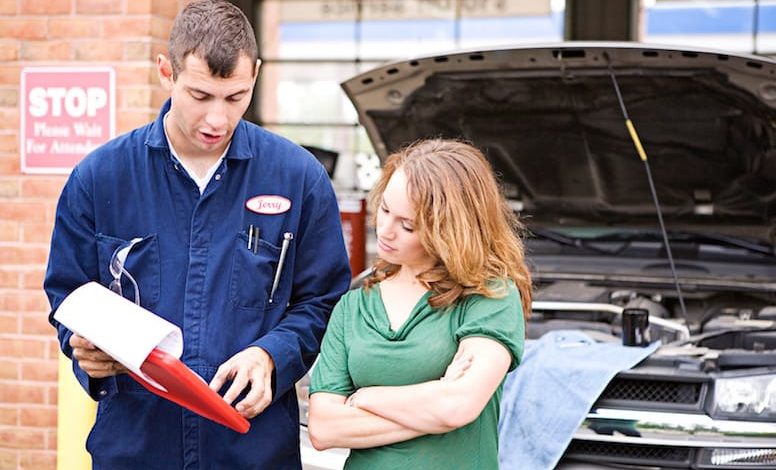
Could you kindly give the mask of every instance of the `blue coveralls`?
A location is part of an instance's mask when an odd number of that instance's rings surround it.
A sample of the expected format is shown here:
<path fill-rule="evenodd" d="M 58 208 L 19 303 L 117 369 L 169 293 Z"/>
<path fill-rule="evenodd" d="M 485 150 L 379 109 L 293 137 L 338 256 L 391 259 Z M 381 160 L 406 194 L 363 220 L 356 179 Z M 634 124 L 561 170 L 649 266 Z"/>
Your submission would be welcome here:
<path fill-rule="evenodd" d="M 93 279 L 108 287 L 112 279 L 108 264 L 114 249 L 136 237 L 142 237 L 127 256 L 126 269 L 138 281 L 142 306 L 182 327 L 184 344 L 182 360 L 209 383 L 221 363 L 251 344 L 265 349 L 274 360 L 273 404 L 251 421 L 250 433 L 242 435 L 148 392 L 127 375 L 93 380 L 73 362 L 74 374 L 90 396 L 99 402 L 96 422 L 86 443 L 96 469 L 274 469 L 299 468 L 298 409 L 294 386 L 315 359 L 331 308 L 348 287 L 350 275 L 335 196 L 324 168 L 304 149 L 247 121 L 239 122 L 226 156 L 203 193 L 171 155 L 163 129 L 163 117 L 171 107 L 168 100 L 155 122 L 114 139 L 89 155 L 73 169 L 59 200 L 44 287 L 54 312 L 70 291 Z M 280 196 L 290 201 L 290 209 L 277 215 L 245 202 L 262 195 Z M 278 288 L 271 303 L 269 297 L 284 235 L 292 233 Z M 257 254 L 247 248 L 247 231 L 250 223 L 260 228 L 260 242 Z M 72 333 L 52 319 L 65 355 L 72 355 L 68 342 Z M 132 300 L 133 288 L 124 277 L 123 294 Z"/>

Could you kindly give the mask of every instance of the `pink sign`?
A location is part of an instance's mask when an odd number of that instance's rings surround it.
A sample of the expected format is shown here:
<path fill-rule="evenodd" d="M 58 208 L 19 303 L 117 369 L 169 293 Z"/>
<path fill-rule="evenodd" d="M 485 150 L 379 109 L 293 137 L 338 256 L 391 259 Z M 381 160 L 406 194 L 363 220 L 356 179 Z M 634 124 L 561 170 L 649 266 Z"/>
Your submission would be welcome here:
<path fill-rule="evenodd" d="M 23 173 L 69 173 L 75 164 L 91 151 L 114 136 L 115 130 L 115 78 L 113 69 L 108 67 L 26 67 L 21 71 L 21 165 Z"/>

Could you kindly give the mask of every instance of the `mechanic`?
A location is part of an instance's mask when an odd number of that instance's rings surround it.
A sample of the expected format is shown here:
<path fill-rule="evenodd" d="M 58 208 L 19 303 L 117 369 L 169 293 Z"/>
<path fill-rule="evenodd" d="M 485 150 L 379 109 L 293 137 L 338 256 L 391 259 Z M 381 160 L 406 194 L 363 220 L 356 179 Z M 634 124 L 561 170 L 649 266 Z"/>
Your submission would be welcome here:
<path fill-rule="evenodd" d="M 260 65 L 254 31 L 240 9 L 224 0 L 190 2 L 176 17 L 169 40 L 169 55 L 159 54 L 155 64 L 163 89 L 170 94 L 156 120 L 106 143 L 89 154 L 73 170 L 59 198 L 44 287 L 52 309 L 49 321 L 57 328 L 61 349 L 73 362 L 74 375 L 92 398 L 99 401 L 96 421 L 86 442 L 95 469 L 300 468 L 298 410 L 294 385 L 315 359 L 332 307 L 349 286 L 350 274 L 335 194 L 325 170 L 311 154 L 294 143 L 242 119 L 250 103 Z M 242 435 L 149 392 L 127 374 L 123 365 L 53 320 L 53 313 L 69 293 L 94 279 L 182 328 L 184 348 L 181 360 L 215 389 L 251 424 L 249 433 Z"/>

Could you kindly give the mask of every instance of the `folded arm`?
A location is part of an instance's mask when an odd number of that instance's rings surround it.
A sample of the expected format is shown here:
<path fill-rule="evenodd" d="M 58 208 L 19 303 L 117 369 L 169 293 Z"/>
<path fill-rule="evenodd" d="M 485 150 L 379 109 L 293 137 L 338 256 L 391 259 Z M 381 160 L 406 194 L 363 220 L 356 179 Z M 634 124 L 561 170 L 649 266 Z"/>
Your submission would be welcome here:
<path fill-rule="evenodd" d="M 351 448 L 370 448 L 404 441 L 426 434 L 368 412 L 346 404 L 346 397 L 336 394 L 319 392 L 311 395 L 308 429 L 312 444 L 318 451 L 334 447 Z"/>
<path fill-rule="evenodd" d="M 467 370 L 456 380 L 438 380 L 404 386 L 379 386 L 360 389 L 348 400 L 353 406 L 404 426 L 424 434 L 435 434 L 448 432 L 466 425 L 475 420 L 482 411 L 506 375 L 511 361 L 510 353 L 500 342 L 484 337 L 470 337 L 461 341 L 458 352 L 468 354 L 471 358 L 471 363 Z"/>

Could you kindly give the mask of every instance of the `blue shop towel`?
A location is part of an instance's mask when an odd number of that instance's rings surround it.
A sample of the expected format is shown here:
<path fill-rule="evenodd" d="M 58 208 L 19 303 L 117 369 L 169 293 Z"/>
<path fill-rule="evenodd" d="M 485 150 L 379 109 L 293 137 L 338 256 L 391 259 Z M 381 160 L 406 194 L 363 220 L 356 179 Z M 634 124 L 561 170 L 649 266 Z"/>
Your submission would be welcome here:
<path fill-rule="evenodd" d="M 646 347 L 626 347 L 617 342 L 597 342 L 582 332 L 571 330 L 559 330 L 546 333 L 538 340 L 526 344 L 526 351 L 519 367 L 507 376 L 503 389 L 499 427 L 499 462 L 501 470 L 524 469 L 536 470 L 551 469 L 555 466 L 593 404 L 617 372 L 633 367 L 658 348 L 658 341 Z"/>

